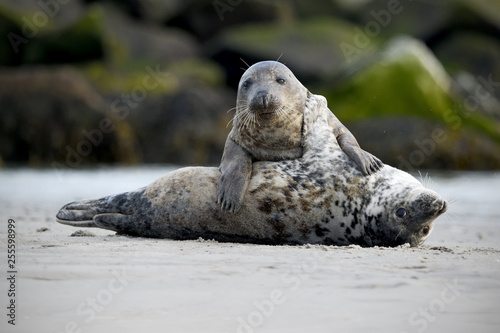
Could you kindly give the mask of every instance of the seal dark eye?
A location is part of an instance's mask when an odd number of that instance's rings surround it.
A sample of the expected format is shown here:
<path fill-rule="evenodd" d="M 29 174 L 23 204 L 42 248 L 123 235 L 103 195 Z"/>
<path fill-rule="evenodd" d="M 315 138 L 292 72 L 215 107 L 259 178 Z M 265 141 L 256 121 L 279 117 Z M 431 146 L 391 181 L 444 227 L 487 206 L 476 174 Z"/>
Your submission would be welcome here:
<path fill-rule="evenodd" d="M 402 218 L 406 217 L 407 213 L 406 209 L 402 208 L 398 208 L 395 213 L 397 217 Z"/>
<path fill-rule="evenodd" d="M 276 82 L 282 85 L 286 83 L 286 80 L 282 78 L 278 78 L 277 80 L 276 78 Z"/>
<path fill-rule="evenodd" d="M 247 80 L 243 82 L 242 87 L 246 89 L 250 86 L 251 82 L 250 80 Z"/>

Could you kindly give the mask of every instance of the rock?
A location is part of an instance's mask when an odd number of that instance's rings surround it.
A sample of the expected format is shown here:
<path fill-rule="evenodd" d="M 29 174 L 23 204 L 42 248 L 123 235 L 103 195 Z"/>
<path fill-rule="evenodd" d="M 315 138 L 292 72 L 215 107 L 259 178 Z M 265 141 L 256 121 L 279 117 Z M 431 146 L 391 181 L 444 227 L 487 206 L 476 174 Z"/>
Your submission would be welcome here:
<path fill-rule="evenodd" d="M 467 82 L 461 83 L 460 77 L 461 73 L 466 72 L 470 73 L 475 81 L 480 80 L 486 80 L 490 77 L 496 82 L 500 81 L 500 40 L 497 38 L 493 38 L 486 35 L 470 31 L 458 32 L 454 33 L 433 47 L 436 55 L 451 74 L 457 78 L 457 82 L 466 90 Z M 500 101 L 500 84 L 492 87 L 490 92 Z M 463 77 L 464 81 L 467 78 Z"/>
<path fill-rule="evenodd" d="M 213 58 L 224 64 L 228 73 L 228 81 L 231 86 L 236 86 L 242 73 L 241 67 L 246 67 L 239 59 L 240 57 L 250 64 L 264 60 L 279 60 L 289 66 L 299 79 L 305 84 L 320 79 L 327 74 L 335 73 L 340 65 L 349 61 L 352 53 L 356 55 L 368 54 L 374 51 L 378 41 L 377 39 L 369 40 L 363 45 L 354 45 L 362 33 L 349 24 L 333 18 L 326 19 L 312 19 L 289 24 L 271 23 L 253 24 L 235 28 L 224 32 L 212 41 Z"/>
<path fill-rule="evenodd" d="M 160 24 L 165 21 L 178 14 L 187 7 L 189 7 L 193 1 L 181 0 L 171 0 L 167 1 L 161 0 L 150 0 L 146 1 L 136 0 L 117 0 L 112 2 L 124 9 L 124 12 L 137 19 L 143 20 L 146 22 Z"/>
<path fill-rule="evenodd" d="M 498 1 L 480 0 L 470 0 L 466 1 L 463 1 L 463 4 L 474 11 L 479 15 L 490 23 L 494 25 L 498 28 L 500 28 L 500 4 Z"/>
<path fill-rule="evenodd" d="M 500 145 L 483 133 L 469 128 L 465 128 L 454 130 L 441 122 L 417 117 L 385 117 L 383 118 L 374 118 L 347 123 L 348 127 L 358 140 L 362 148 L 374 154 L 384 162 L 404 170 L 412 171 L 425 169 L 474 170 L 497 169 L 500 165 Z"/>
<path fill-rule="evenodd" d="M 166 22 L 170 26 L 178 27 L 196 36 L 199 40 L 206 41 L 217 35 L 220 31 L 231 29 L 236 26 L 259 22 L 273 22 L 286 20 L 289 15 L 292 6 L 289 2 L 281 1 L 237 0 L 191 0 L 184 2 L 187 4 L 179 14 Z"/>
<path fill-rule="evenodd" d="M 84 11 L 80 3 L 76 1 L 64 4 L 37 2 L 26 9 L 22 5 L 14 8 L 0 6 L 0 15 L 7 19 L 3 29 L 0 23 L 0 31 L 4 30 L 6 38 L 0 44 L 0 48 L 7 52 L 4 56 L 0 57 L 3 65 L 65 63 L 78 62 L 99 59 L 103 56 L 103 44 L 101 32 L 102 28 L 102 14 L 97 6 L 91 7 Z M 22 1 L 21 3 L 32 3 L 29 1 Z M 24 8 L 24 12 L 19 8 Z"/>
<path fill-rule="evenodd" d="M 28 22 L 43 33 L 61 31 L 78 21 L 84 15 L 85 9 L 83 1 L 79 0 L 64 1 L 16 0 L 3 0 L 1 6 L 6 14 L 16 21 L 20 26 Z"/>
<path fill-rule="evenodd" d="M 389 164 L 403 167 L 442 168 L 487 168 L 500 167 L 498 156 L 500 145 L 500 123 L 496 118 L 481 110 L 474 102 L 475 95 L 461 96 L 453 81 L 429 49 L 419 41 L 408 37 L 402 37 L 390 41 L 383 50 L 376 55 L 360 61 L 354 66 L 347 68 L 344 74 L 331 78 L 318 92 L 324 94 L 328 99 L 330 108 L 347 127 L 352 129 L 360 144 Z M 413 154 L 412 162 L 402 164 L 401 156 L 408 160 L 411 153 L 422 150 Z"/>
<path fill-rule="evenodd" d="M 235 105 L 236 94 L 223 88 L 213 88 L 192 82 L 180 88 L 177 93 L 149 98 L 133 111 L 127 120 L 130 124 L 136 136 L 142 155 L 142 161 L 146 163 L 170 163 L 182 165 L 219 165 L 225 141 L 230 129 L 227 125 L 233 115 L 226 112 Z"/>
<path fill-rule="evenodd" d="M 137 162 L 150 163 L 163 163 L 201 165 L 217 165 L 220 161 L 226 137 L 229 131 L 226 126 L 233 115 L 225 112 L 235 105 L 236 93 L 223 86 L 224 77 L 222 69 L 214 62 L 194 60 L 173 61 L 166 66 L 150 65 L 140 67 L 141 63 L 131 63 L 126 67 L 119 69 L 111 69 L 103 65 L 93 64 L 83 70 L 105 98 L 105 103 L 121 120 L 120 137 L 129 137 L 137 145 L 130 148 L 132 152 L 138 152 Z M 150 78 L 150 73 L 154 73 L 154 78 Z"/>
<path fill-rule="evenodd" d="M 449 24 L 453 17 L 456 7 L 461 5 L 456 1 L 435 1 L 415 0 L 411 1 L 391 0 L 373 0 L 359 2 L 360 5 L 351 8 L 351 15 L 356 22 L 367 32 L 370 37 L 380 35 L 386 38 L 392 36 L 399 34 L 404 34 L 419 38 L 424 40 L 435 34 Z"/>
<path fill-rule="evenodd" d="M 130 61 L 137 61 L 150 62 L 164 65 L 172 61 L 196 58 L 201 55 L 201 49 L 194 37 L 179 29 L 168 28 L 145 24 L 134 21 L 121 13 L 116 7 L 110 6 L 104 6 L 104 10 L 106 19 L 106 27 L 105 32 L 109 42 L 107 46 L 110 59 L 119 65 L 125 65 Z"/>
<path fill-rule="evenodd" d="M 113 162 L 133 159 L 126 150 L 128 139 L 118 137 L 116 129 L 119 125 L 114 116 L 107 111 L 99 94 L 94 90 L 83 76 L 70 67 L 47 68 L 43 67 L 24 67 L 15 69 L 1 68 L 0 73 L 0 108 L 2 112 L 2 120 L 0 124 L 0 155 L 5 163 L 26 163 L 33 166 L 51 165 L 59 169 L 74 168 L 98 162 Z"/>

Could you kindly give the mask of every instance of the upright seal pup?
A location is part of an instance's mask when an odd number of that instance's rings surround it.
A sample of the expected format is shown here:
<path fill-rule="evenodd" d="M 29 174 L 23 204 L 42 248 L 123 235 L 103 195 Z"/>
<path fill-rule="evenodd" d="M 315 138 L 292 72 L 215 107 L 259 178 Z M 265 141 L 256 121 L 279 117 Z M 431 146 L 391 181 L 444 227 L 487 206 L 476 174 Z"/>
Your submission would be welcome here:
<path fill-rule="evenodd" d="M 427 238 L 437 217 L 446 211 L 447 203 L 435 192 L 426 188 L 411 175 L 387 165 L 378 172 L 365 177 L 356 165 L 339 146 L 326 120 L 322 117 L 315 118 L 306 109 L 304 125 L 304 151 L 301 157 L 294 160 L 255 162 L 247 193 L 239 212 L 233 213 L 221 210 L 216 201 L 216 184 L 221 174 L 217 168 L 197 167 L 184 168 L 171 172 L 144 188 L 134 191 L 97 199 L 70 203 L 62 207 L 57 216 L 58 222 L 77 227 L 97 227 L 135 236 L 180 239 L 196 239 L 200 237 L 222 241 L 274 244 L 302 244 L 306 243 L 336 245 L 357 244 L 363 246 L 395 246 L 407 243 L 417 247 Z M 323 99 L 317 99 L 317 107 L 325 107 Z"/>
<path fill-rule="evenodd" d="M 371 154 L 361 149 L 355 138 L 349 131 L 334 115 L 326 105 L 326 98 L 323 108 L 317 108 L 315 104 L 318 99 L 324 97 L 317 95 L 313 99 L 311 94 L 285 65 L 275 61 L 264 61 L 255 64 L 247 69 L 240 80 L 237 97 L 236 112 L 233 123 L 233 127 L 227 138 L 220 166 L 221 176 L 217 186 L 217 201 L 224 210 L 236 212 L 240 207 L 247 189 L 252 171 L 252 163 L 256 161 L 278 161 L 302 157 L 303 149 L 303 133 L 304 113 L 306 109 L 313 110 L 326 119 L 340 146 L 344 151 L 358 166 L 365 176 L 377 171 L 383 166 L 381 161 Z"/>

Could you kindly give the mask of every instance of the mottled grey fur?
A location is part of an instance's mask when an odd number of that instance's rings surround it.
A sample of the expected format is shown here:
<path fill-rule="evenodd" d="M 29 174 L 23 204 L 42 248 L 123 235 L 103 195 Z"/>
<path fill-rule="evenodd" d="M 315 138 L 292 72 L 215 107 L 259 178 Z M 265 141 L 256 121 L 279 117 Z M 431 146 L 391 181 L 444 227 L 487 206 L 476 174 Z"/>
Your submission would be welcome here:
<path fill-rule="evenodd" d="M 221 241 L 246 242 L 272 244 L 302 244 L 306 243 L 339 245 L 358 244 L 362 246 L 395 246 L 406 243 L 416 246 L 424 241 L 432 228 L 434 220 L 446 210 L 447 204 L 437 193 L 424 187 L 411 175 L 386 165 L 380 171 L 365 177 L 354 161 L 343 152 L 328 125 L 328 120 L 319 113 L 305 112 L 304 151 L 301 158 L 275 162 L 258 162 L 254 164 L 247 194 L 239 211 L 235 213 L 221 210 L 217 202 L 216 185 L 220 177 L 220 172 L 217 168 L 197 167 L 184 168 L 168 173 L 145 188 L 135 191 L 93 200 L 70 203 L 61 208 L 56 219 L 61 223 L 77 227 L 95 227 L 112 230 L 120 233 L 148 237 L 180 239 L 195 239 L 199 237 Z M 325 99 L 313 97 L 318 107 L 324 107 Z M 404 217 L 398 217 L 396 213 L 402 207 L 405 211 Z"/>
<path fill-rule="evenodd" d="M 321 96 L 315 96 L 311 94 L 285 65 L 275 61 L 264 61 L 255 64 L 247 69 L 240 80 L 236 105 L 236 112 L 233 123 L 233 127 L 227 138 L 220 166 L 221 176 L 217 185 L 218 202 L 224 210 L 235 212 L 240 208 L 249 183 L 252 172 L 252 163 L 259 161 L 278 161 L 302 157 L 304 145 L 303 137 L 304 123 L 304 115 L 305 111 L 321 113 L 326 119 L 331 131 L 342 149 L 358 166 L 364 175 L 368 175 L 379 170 L 383 165 L 379 159 L 360 148 L 355 138 L 328 108 L 325 101 L 322 108 L 316 108 L 316 100 Z"/>

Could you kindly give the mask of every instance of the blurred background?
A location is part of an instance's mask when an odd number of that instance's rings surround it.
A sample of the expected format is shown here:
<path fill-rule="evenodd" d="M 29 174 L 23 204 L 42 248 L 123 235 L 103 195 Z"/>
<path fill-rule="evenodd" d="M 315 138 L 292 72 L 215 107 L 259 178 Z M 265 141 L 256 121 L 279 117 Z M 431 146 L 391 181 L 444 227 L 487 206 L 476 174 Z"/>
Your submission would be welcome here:
<path fill-rule="evenodd" d="M 403 169 L 492 170 L 500 168 L 500 1 L 494 0 L 324 0 L 320 1 L 292 0 L 196 0 L 94 1 L 72 0 L 0 0 L 0 165 L 72 169 L 101 164 L 136 164 L 218 165 L 233 113 L 227 113 L 235 104 L 237 83 L 247 65 L 263 60 L 279 60 L 287 65 L 310 91 L 327 97 L 330 108 L 353 133 L 363 148 L 380 157 L 384 162 Z"/>

